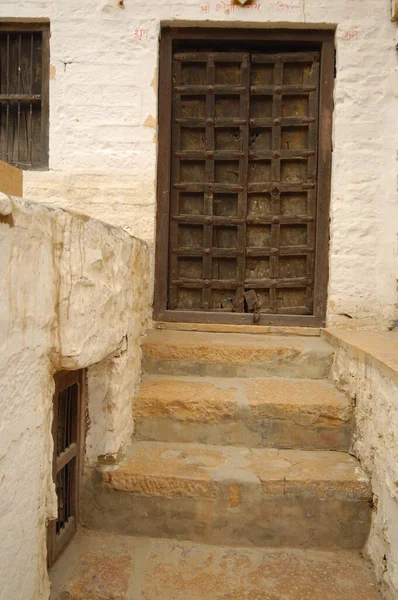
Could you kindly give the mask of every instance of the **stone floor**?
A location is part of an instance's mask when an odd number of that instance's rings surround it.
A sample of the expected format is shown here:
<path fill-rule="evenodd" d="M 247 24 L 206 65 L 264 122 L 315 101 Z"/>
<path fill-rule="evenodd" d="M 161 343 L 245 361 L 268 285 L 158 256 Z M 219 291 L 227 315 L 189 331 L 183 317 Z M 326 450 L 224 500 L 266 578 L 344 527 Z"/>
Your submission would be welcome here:
<path fill-rule="evenodd" d="M 52 584 L 51 600 L 326 600 L 381 600 L 370 568 L 356 551 L 335 551 L 244 548 L 209 546 L 189 542 L 121 536 L 90 531 L 82 529 L 50 573 Z"/>

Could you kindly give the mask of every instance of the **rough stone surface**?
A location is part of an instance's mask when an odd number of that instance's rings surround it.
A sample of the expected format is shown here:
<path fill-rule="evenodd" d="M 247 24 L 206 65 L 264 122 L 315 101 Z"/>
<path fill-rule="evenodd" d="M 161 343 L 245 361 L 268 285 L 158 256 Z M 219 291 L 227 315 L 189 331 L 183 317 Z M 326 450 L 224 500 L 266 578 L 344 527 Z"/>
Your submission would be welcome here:
<path fill-rule="evenodd" d="M 156 417 L 169 416 L 181 421 L 187 421 L 211 423 L 230 418 L 236 418 L 237 408 L 237 390 L 231 381 L 226 389 L 217 387 L 217 380 L 212 384 L 202 379 L 193 381 L 182 379 L 167 379 L 154 377 L 142 382 L 134 402 L 134 417 Z"/>
<path fill-rule="evenodd" d="M 12 224 L 0 223 L 0 385 L 0 533 L 1 539 L 0 600 L 45 600 L 49 595 L 46 565 L 46 519 L 56 517 L 56 500 L 52 474 L 52 398 L 54 390 L 53 372 L 87 367 L 89 425 L 86 442 L 86 465 L 95 464 L 99 455 L 116 453 L 129 440 L 132 429 L 131 409 L 134 390 L 139 378 L 140 356 L 140 336 L 147 328 L 151 300 L 147 285 L 151 274 L 148 246 L 120 229 L 80 215 L 10 197 Z"/>
<path fill-rule="evenodd" d="M 91 215 L 125 227 L 135 235 L 153 242 L 154 232 L 157 144 L 157 96 L 158 38 L 161 22 L 207 25 L 215 23 L 227 27 L 256 25 L 271 27 L 336 26 L 336 74 L 334 98 L 330 276 L 328 314 L 328 323 L 376 325 L 396 317 L 396 274 L 398 206 L 396 202 L 397 95 L 395 74 L 396 62 L 396 25 L 391 22 L 391 0 L 258 0 L 256 8 L 231 7 L 222 1 L 150 0 L 140 3 L 135 0 L 67 0 L 2 0 L 0 8 L 1 18 L 49 17 L 51 24 L 50 141 L 50 170 L 25 172 L 24 195 L 84 211 Z"/>
<path fill-rule="evenodd" d="M 189 378 L 185 377 L 170 379 L 165 376 L 152 376 L 144 380 L 134 401 L 135 439 L 171 442 L 189 442 L 254 447 L 263 446 L 285 448 L 349 450 L 353 427 L 353 408 L 350 400 L 325 380 L 301 380 L 276 378 L 258 379 Z"/>
<path fill-rule="evenodd" d="M 193 332 L 152 330 L 143 342 L 143 371 L 148 374 L 189 375 L 232 377 L 253 377 L 278 376 L 282 377 L 323 378 L 328 376 L 332 358 L 332 348 L 321 339 L 308 337 L 258 336 L 247 334 L 229 334 Z"/>
<path fill-rule="evenodd" d="M 158 321 L 154 323 L 154 328 L 158 329 L 178 331 L 192 331 L 216 333 L 246 333 L 264 335 L 273 334 L 289 336 L 299 336 L 320 337 L 322 329 L 314 327 L 299 327 L 277 326 L 261 326 L 252 324 L 248 325 L 238 325 L 215 323 L 179 323 Z"/>
<path fill-rule="evenodd" d="M 127 596 L 131 573 L 134 567 L 134 563 L 137 559 L 134 552 L 134 543 L 132 539 L 123 536 L 105 535 L 92 531 L 83 530 L 78 531 L 75 539 L 62 558 L 50 571 L 51 587 L 51 593 L 50 600 L 130 600 Z M 65 586 L 65 577 L 69 580 Z"/>
<path fill-rule="evenodd" d="M 226 447 L 205 445 L 137 442 L 132 447 L 126 459 L 112 467 L 100 467 L 94 475 L 91 486 L 87 485 L 85 492 L 87 510 L 83 517 L 83 523 L 91 528 L 135 535 L 170 537 L 217 544 L 338 548 L 362 548 L 369 530 L 371 493 L 369 481 L 354 458 L 345 453 L 262 449 L 251 450 L 239 447 Z"/>
<path fill-rule="evenodd" d="M 309 550 L 236 548 L 205 545 L 179 541 L 125 537 L 83 530 L 78 535 L 61 559 L 60 564 L 50 573 L 53 586 L 51 600 L 168 600 L 288 600 L 381 600 L 370 566 L 354 551 L 313 551 Z M 109 560 L 107 569 L 97 568 L 95 580 L 92 571 L 99 552 Z M 129 573 L 129 583 L 126 590 L 125 583 Z M 120 565 L 114 565 L 120 556 Z"/>
<path fill-rule="evenodd" d="M 335 339 L 336 351 L 332 374 L 334 380 L 339 387 L 349 393 L 356 406 L 356 427 L 353 449 L 371 478 L 374 497 L 374 510 L 371 529 L 366 549 L 376 568 L 377 575 L 382 584 L 384 597 L 388 600 L 395 600 L 398 596 L 398 365 L 397 360 L 398 334 L 390 332 L 386 333 L 344 332 L 335 331 L 330 334 Z"/>

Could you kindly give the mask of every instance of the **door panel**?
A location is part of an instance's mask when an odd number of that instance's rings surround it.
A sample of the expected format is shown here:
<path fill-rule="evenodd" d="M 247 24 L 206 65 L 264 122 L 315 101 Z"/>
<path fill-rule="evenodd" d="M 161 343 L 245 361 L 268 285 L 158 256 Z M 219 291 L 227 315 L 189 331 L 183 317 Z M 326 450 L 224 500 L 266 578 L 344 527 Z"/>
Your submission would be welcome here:
<path fill-rule="evenodd" d="M 257 321 L 264 315 L 314 315 L 314 278 L 317 199 L 317 152 L 319 77 L 319 51 L 289 53 L 203 52 L 173 53 L 171 174 L 167 311 L 198 311 L 206 321 L 210 313 L 217 322 L 217 313 L 253 314 Z"/>

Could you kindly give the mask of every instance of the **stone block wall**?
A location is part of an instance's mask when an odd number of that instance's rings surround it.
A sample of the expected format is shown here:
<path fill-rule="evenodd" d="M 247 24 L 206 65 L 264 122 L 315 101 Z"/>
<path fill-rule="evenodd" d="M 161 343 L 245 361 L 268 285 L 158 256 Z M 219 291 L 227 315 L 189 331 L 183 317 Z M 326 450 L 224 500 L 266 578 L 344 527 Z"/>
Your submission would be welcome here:
<path fill-rule="evenodd" d="M 46 520 L 56 516 L 56 499 L 52 476 L 52 400 L 54 389 L 53 373 L 60 371 L 87 368 L 88 430 L 86 440 L 86 467 L 93 465 L 99 457 L 112 456 L 123 450 L 132 433 L 132 401 L 139 378 L 141 357 L 140 340 L 150 321 L 151 297 L 151 260 L 148 245 L 121 229 L 78 214 L 0 194 L 0 413 L 0 535 L 1 539 L 0 600 L 46 600 L 50 594 L 46 566 Z"/>
<path fill-rule="evenodd" d="M 370 535 L 365 550 L 375 566 L 377 576 L 381 585 L 384 600 L 396 600 L 398 596 L 398 371 L 387 373 L 372 355 L 344 342 L 340 345 L 337 332 L 336 350 L 332 372 L 332 377 L 337 386 L 347 392 L 355 403 L 356 429 L 352 451 L 360 460 L 362 466 L 371 476 L 374 501 L 374 508 Z M 384 345 L 386 355 L 390 351 L 387 339 Z M 391 359 L 396 361 L 396 354 L 391 353 Z M 391 333 L 392 338 L 398 338 L 398 334 Z"/>
<path fill-rule="evenodd" d="M 207 26 L 244 27 L 335 27 L 336 69 L 333 144 L 330 269 L 328 324 L 371 326 L 385 325 L 397 316 L 397 242 L 398 204 L 396 200 L 397 148 L 396 26 L 391 19 L 391 0 L 259 0 L 250 7 L 231 6 L 229 0 L 146 0 L 67 0 L 2 0 L 0 8 L 0 18 L 48 18 L 51 24 L 50 123 L 50 163 L 48 172 L 25 172 L 23 195 L 78 210 L 122 227 L 153 244 L 155 236 L 157 137 L 157 112 L 158 43 L 161 25 L 167 23 Z"/>

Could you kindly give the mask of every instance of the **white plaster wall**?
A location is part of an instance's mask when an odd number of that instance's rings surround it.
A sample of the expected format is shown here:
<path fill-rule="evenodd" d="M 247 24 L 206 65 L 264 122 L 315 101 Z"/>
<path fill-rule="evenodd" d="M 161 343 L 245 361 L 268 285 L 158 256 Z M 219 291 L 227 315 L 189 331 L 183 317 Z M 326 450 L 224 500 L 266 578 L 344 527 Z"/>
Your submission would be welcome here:
<path fill-rule="evenodd" d="M 132 430 L 132 400 L 140 373 L 140 337 L 147 328 L 151 305 L 150 282 L 150 252 L 146 243 L 132 237 L 123 230 L 77 214 L 72 214 L 57 208 L 0 195 L 0 411 L 0 600 L 47 600 L 49 591 L 46 563 L 45 520 L 56 517 L 56 500 L 52 477 L 52 398 L 54 390 L 53 375 L 57 370 L 87 368 L 89 421 L 86 462 L 87 466 L 94 464 L 98 456 L 118 454 L 129 440 Z"/>
<path fill-rule="evenodd" d="M 51 65 L 50 171 L 25 174 L 25 196 L 85 211 L 89 214 L 124 227 L 133 234 L 154 242 L 156 144 L 158 39 L 161 21 L 194 21 L 204 25 L 209 21 L 235 26 L 250 22 L 265 26 L 336 25 L 337 69 L 333 139 L 334 149 L 332 184 L 330 277 L 328 319 L 329 324 L 373 326 L 386 323 L 398 316 L 397 287 L 398 203 L 396 193 L 397 114 L 396 55 L 395 47 L 396 27 L 391 20 L 392 0 L 258 0 L 259 8 L 235 8 L 232 12 L 223 0 L 83 0 L 1 0 L 0 17 L 48 17 L 51 21 Z"/>
<path fill-rule="evenodd" d="M 378 579 L 382 583 L 383 599 L 388 600 L 396 600 L 398 596 L 398 386 L 396 382 L 380 372 L 367 358 L 357 358 L 339 346 L 336 350 L 332 372 L 332 377 L 339 388 L 348 392 L 356 405 L 356 431 L 352 451 L 361 461 L 362 466 L 371 476 L 374 499 L 374 509 L 371 529 L 366 548 L 366 552 L 375 566 Z"/>

